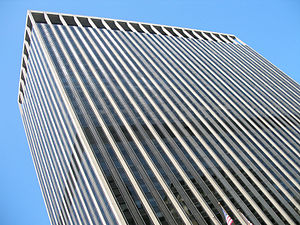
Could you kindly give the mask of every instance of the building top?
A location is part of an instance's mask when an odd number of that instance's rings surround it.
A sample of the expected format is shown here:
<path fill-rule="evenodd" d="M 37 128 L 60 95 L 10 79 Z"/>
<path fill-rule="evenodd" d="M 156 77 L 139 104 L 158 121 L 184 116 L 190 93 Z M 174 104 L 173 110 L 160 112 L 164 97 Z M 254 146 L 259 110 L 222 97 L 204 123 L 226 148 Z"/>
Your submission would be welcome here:
<path fill-rule="evenodd" d="M 173 26 L 160 25 L 140 22 L 129 21 L 112 19 L 95 17 L 76 15 L 57 13 L 38 11 L 28 10 L 26 22 L 21 63 L 20 76 L 18 100 L 19 104 L 22 104 L 25 87 L 25 79 L 27 71 L 27 60 L 29 55 L 31 31 L 35 23 L 56 24 L 83 27 L 87 27 L 111 30 L 117 30 L 131 32 L 146 33 L 158 35 L 172 36 L 182 38 L 188 38 L 197 39 L 203 41 L 210 41 L 246 45 L 234 35 L 222 33 L 177 27 Z"/>

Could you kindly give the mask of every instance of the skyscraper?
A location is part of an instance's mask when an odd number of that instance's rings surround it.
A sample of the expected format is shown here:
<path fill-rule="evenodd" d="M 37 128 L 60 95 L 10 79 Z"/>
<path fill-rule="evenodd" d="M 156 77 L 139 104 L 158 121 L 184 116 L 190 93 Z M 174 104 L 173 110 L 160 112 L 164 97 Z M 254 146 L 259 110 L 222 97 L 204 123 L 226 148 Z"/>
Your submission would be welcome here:
<path fill-rule="evenodd" d="M 50 219 L 54 224 L 226 224 L 225 214 L 237 224 L 247 224 L 247 219 L 254 224 L 299 224 L 299 195 L 300 191 L 299 176 L 299 85 L 277 68 L 233 35 L 151 24 L 44 12 L 29 11 L 26 23 L 18 99 L 21 114 L 36 170 Z"/>

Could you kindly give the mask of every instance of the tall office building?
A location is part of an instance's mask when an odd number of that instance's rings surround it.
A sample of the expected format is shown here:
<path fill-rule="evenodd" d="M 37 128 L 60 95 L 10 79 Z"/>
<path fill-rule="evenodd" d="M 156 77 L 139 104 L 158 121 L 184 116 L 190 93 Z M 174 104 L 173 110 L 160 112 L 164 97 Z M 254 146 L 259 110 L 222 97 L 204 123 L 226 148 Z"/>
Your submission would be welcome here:
<path fill-rule="evenodd" d="M 225 213 L 237 224 L 249 224 L 247 220 L 254 224 L 299 224 L 300 163 L 299 140 L 299 85 L 272 64 L 233 35 L 151 24 L 81 16 L 29 11 L 25 31 L 18 100 L 23 121 L 36 170 L 50 219 L 54 224 L 226 224 Z"/>

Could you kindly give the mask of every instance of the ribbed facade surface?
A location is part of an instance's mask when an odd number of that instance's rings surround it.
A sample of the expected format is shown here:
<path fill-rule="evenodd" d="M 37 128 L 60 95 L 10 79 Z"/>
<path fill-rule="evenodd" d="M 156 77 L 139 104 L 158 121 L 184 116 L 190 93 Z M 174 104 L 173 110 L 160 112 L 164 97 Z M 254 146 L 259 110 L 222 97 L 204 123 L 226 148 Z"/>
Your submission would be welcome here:
<path fill-rule="evenodd" d="M 248 224 L 245 217 L 254 224 L 300 224 L 300 182 L 299 95 L 300 86 L 285 74 L 233 35 L 126 21 L 29 11 L 26 25 L 18 101 L 28 141 L 48 212 L 52 224 L 218 224 L 226 224 L 222 206 L 236 224 Z"/>

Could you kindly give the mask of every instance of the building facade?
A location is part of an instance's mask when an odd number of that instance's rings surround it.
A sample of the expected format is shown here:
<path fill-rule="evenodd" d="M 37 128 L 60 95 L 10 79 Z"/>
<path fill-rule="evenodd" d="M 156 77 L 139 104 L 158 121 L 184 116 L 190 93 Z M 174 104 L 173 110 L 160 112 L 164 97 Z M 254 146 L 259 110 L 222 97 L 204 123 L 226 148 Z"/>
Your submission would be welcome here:
<path fill-rule="evenodd" d="M 33 11 L 29 11 L 26 22 L 18 99 L 19 106 L 32 156 L 50 219 L 53 224 L 226 224 L 222 207 L 236 224 L 248 224 L 247 220 L 254 224 L 300 224 L 299 143 L 299 85 L 260 55 L 233 35 L 152 24 Z"/>

